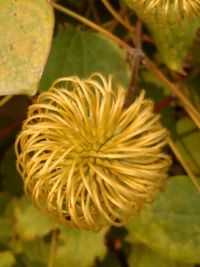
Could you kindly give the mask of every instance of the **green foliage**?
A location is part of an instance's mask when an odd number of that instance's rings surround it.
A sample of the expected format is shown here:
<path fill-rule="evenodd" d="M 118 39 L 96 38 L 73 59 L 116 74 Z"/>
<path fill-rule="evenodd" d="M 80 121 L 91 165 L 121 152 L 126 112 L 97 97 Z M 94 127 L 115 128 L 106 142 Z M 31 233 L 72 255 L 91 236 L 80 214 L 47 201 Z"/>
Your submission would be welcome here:
<path fill-rule="evenodd" d="M 11 198 L 11 196 L 6 193 L 2 193 L 1 195 L 0 193 L 0 244 L 6 245 L 7 244 L 12 241 L 10 240 L 12 239 L 14 232 L 14 204 L 15 200 Z"/>
<path fill-rule="evenodd" d="M 13 195 L 20 196 L 23 192 L 23 185 L 21 177 L 19 175 L 16 170 L 16 166 L 15 164 L 16 160 L 16 156 L 14 152 L 14 148 L 12 146 L 11 148 L 7 150 L 3 160 L 2 161 L 0 165 L 1 168 L 2 182 L 5 192 L 6 191 Z"/>
<path fill-rule="evenodd" d="M 56 266 L 65 267 L 75 266 L 88 267 L 92 266 L 97 258 L 100 260 L 105 256 L 106 252 L 106 248 L 104 242 L 105 235 L 108 229 L 103 229 L 95 233 L 77 229 L 61 228 L 60 241 L 60 245 L 57 251 L 56 258 Z"/>
<path fill-rule="evenodd" d="M 197 109 L 200 111 L 200 104 L 199 106 L 200 101 L 200 97 L 199 82 L 199 69 L 198 72 L 193 74 L 191 77 L 189 77 L 183 81 L 180 85 L 184 93 Z M 194 60 L 191 60 L 191 62 L 194 66 L 196 64 Z M 199 60 L 200 58 L 200 56 L 196 56 L 195 60 Z M 192 55 L 195 55 L 196 51 L 194 48 L 194 51 Z M 199 54 L 200 52 L 200 46 L 199 48 Z"/>
<path fill-rule="evenodd" d="M 198 226 L 200 222 L 200 215 L 199 194 L 196 190 L 187 176 L 177 176 L 170 179 L 164 191 L 160 193 L 156 199 L 154 204 L 146 207 L 139 218 L 130 220 L 127 226 L 129 233 L 126 239 L 129 242 L 135 243 L 137 241 L 141 242 L 164 257 L 166 257 L 183 262 L 192 263 L 200 263 L 200 229 Z"/>
<path fill-rule="evenodd" d="M 38 83 L 41 77 L 41 72 L 43 69 L 49 52 L 51 41 L 54 21 L 52 7 L 44 0 L 14 1 L 12 0 L 1 0 L 0 3 L 0 50 L 0 95 L 21 94 L 34 95 L 37 91 L 38 87 Z"/>
<path fill-rule="evenodd" d="M 36 238 L 30 241 L 22 241 L 18 242 L 18 248 L 14 247 L 13 246 L 13 251 L 14 249 L 16 253 L 23 253 L 23 261 L 25 262 L 26 266 L 31 267 L 37 266 L 41 267 L 45 267 L 47 264 L 49 258 L 50 248 L 50 244 L 47 242 L 42 238 Z"/>
<path fill-rule="evenodd" d="M 196 129 L 195 125 L 190 119 L 186 117 L 187 118 L 183 118 L 177 122 L 176 129 L 177 136 L 176 137 L 175 141 L 182 154 L 189 163 L 194 172 L 198 175 L 200 175 L 200 151 L 199 147 L 200 137 L 200 130 Z"/>
<path fill-rule="evenodd" d="M 131 251 L 128 257 L 128 259 L 129 267 L 136 267 L 134 266 L 141 267 L 153 267 L 157 266 L 162 267 L 191 267 L 194 265 L 190 264 L 186 264 L 182 262 L 178 262 L 168 258 L 164 257 L 163 257 L 159 254 L 155 252 L 143 244 L 137 243 L 136 243 L 131 246 Z"/>
<path fill-rule="evenodd" d="M 39 210 L 34 207 L 30 199 L 26 197 L 22 197 L 24 198 L 21 198 L 15 210 L 16 222 L 16 230 L 21 239 L 26 240 L 31 240 L 37 237 L 43 236 L 47 234 L 56 227 L 56 225 L 51 219 L 47 217 L 47 215 L 43 213 Z"/>
<path fill-rule="evenodd" d="M 10 251 L 2 251 L 4 252 L 0 252 L 0 266 L 3 267 L 10 267 L 14 266 L 15 262 L 15 259 L 13 253 Z"/>
<path fill-rule="evenodd" d="M 45 214 L 40 211 L 33 206 L 29 198 L 23 197 L 19 200 L 16 199 L 7 194 L 2 194 L 0 197 L 0 252 L 2 248 L 2 259 L 0 256 L 0 265 L 1 267 L 5 260 L 5 266 L 13 266 L 14 262 L 10 260 L 16 258 L 16 263 L 20 265 L 22 262 L 28 267 L 38 266 L 41 267 L 46 266 L 49 259 L 52 244 L 53 232 L 57 233 L 56 241 L 57 240 L 55 259 L 54 258 L 56 266 L 66 267 L 69 266 L 78 266 L 89 267 L 93 265 L 98 258 L 99 261 L 104 258 L 107 251 L 105 244 L 105 235 L 109 229 L 105 228 L 96 233 L 77 229 L 73 229 L 62 226 L 55 223 Z M 9 248 L 9 253 L 6 252 Z"/>
<path fill-rule="evenodd" d="M 47 90 L 56 78 L 72 75 L 76 75 L 80 77 L 87 78 L 92 72 L 101 72 L 107 76 L 112 74 L 117 81 L 126 86 L 128 85 L 129 74 L 129 70 L 124 51 L 119 48 L 115 43 L 101 34 L 84 31 L 79 31 L 75 29 L 69 29 L 67 30 L 59 29 L 53 41 L 50 55 L 40 85 L 41 90 Z"/>
<path fill-rule="evenodd" d="M 152 99 L 155 103 L 155 107 L 164 99 L 169 96 L 169 90 L 164 83 L 159 80 L 156 76 L 148 71 L 145 70 L 140 72 L 140 79 L 138 85 L 139 89 L 141 88 L 145 88 L 146 93 L 146 97 L 148 97 Z M 175 113 L 172 106 L 168 105 L 160 109 L 161 119 L 163 125 L 169 129 L 174 136 L 175 133 L 175 125 L 176 127 Z"/>

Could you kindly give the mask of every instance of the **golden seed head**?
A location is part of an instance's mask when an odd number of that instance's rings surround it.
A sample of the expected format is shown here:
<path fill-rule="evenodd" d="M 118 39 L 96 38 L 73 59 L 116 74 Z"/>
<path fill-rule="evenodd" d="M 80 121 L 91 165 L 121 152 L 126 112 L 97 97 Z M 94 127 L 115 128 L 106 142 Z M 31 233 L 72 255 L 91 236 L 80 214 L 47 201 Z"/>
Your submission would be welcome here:
<path fill-rule="evenodd" d="M 23 178 L 26 192 L 31 196 L 34 204 L 47 212 L 60 223 L 85 229 L 96 230 L 107 225 L 122 226 L 131 214 L 138 214 L 144 203 L 152 202 L 154 194 L 158 191 L 167 177 L 166 172 L 171 162 L 169 156 L 162 152 L 162 148 L 166 144 L 167 130 L 161 126 L 158 115 L 153 114 L 153 101 L 144 98 L 144 90 L 128 109 L 123 108 L 126 92 L 124 88 L 119 85 L 113 85 L 111 76 L 107 81 L 101 74 L 95 73 L 87 79 L 81 80 L 77 77 L 70 77 L 57 80 L 52 86 L 48 92 L 41 93 L 34 104 L 29 107 L 28 116 L 18 137 L 15 145 L 17 157 L 17 169 Z M 58 89 L 59 84 L 63 87 Z"/>
<path fill-rule="evenodd" d="M 145 20 L 152 20 L 157 23 L 162 24 L 168 23 L 171 24 L 175 24 L 176 22 L 180 22 L 187 18 L 191 20 L 193 20 L 195 17 L 200 15 L 200 0 L 124 0 L 127 4 L 137 12 L 139 16 L 140 16 Z"/>

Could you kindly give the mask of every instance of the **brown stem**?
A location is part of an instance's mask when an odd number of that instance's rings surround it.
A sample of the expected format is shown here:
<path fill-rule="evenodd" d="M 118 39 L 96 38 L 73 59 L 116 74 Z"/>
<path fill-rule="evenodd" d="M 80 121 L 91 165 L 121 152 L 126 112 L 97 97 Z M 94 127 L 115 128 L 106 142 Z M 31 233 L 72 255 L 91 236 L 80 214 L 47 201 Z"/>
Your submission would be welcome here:
<path fill-rule="evenodd" d="M 184 157 L 180 151 L 176 144 L 172 139 L 172 138 L 169 137 L 168 139 L 168 143 L 171 149 L 176 157 L 183 167 L 190 178 L 192 182 L 200 194 L 200 186 L 198 182 L 198 179 L 193 172 L 193 170 L 192 170 L 190 165 Z"/>
<path fill-rule="evenodd" d="M 175 98 L 172 96 L 170 96 L 163 99 L 163 100 L 158 103 L 154 105 L 154 111 L 155 113 L 159 113 L 161 109 L 162 110 L 165 106 L 167 106 L 172 102 L 173 102 Z"/>
<path fill-rule="evenodd" d="M 136 49 L 142 50 L 142 24 L 141 20 L 137 19 L 136 28 L 136 34 L 135 45 Z"/>
<path fill-rule="evenodd" d="M 54 267 L 55 265 L 55 257 L 57 245 L 59 231 L 58 229 L 54 229 L 52 233 L 51 245 L 49 258 L 48 267 Z"/>
<path fill-rule="evenodd" d="M 0 99 L 0 107 L 7 103 L 13 96 L 11 95 L 7 95 L 9 96 L 5 96 Z"/>
<path fill-rule="evenodd" d="M 134 30 L 134 28 L 130 25 L 132 24 L 130 24 L 121 17 L 118 11 L 115 10 L 108 0 L 101 0 L 101 1 L 107 9 L 118 22 L 126 28 L 129 32 L 133 32 Z"/>
<path fill-rule="evenodd" d="M 62 12 L 65 14 L 70 16 L 86 25 L 95 30 L 103 34 L 115 42 L 120 46 L 128 50 L 133 49 L 130 45 L 125 42 L 110 32 L 98 25 L 82 16 L 71 10 L 56 3 L 52 2 L 52 0 L 48 0 L 51 5 L 57 10 Z"/>
<path fill-rule="evenodd" d="M 136 88 L 138 79 L 138 75 L 141 59 L 143 57 L 142 48 L 142 23 L 138 18 L 136 26 L 136 34 L 135 45 L 136 49 L 128 54 L 131 58 L 132 71 L 131 78 L 131 79 L 127 92 L 126 98 L 124 104 L 124 108 L 128 108 L 134 101 L 136 96 Z"/>
<path fill-rule="evenodd" d="M 156 66 L 151 60 L 146 57 L 144 63 L 148 70 L 153 73 L 170 88 L 170 89 L 181 101 L 182 105 L 188 114 L 196 124 L 198 127 L 199 129 L 200 127 L 200 114 L 198 111 L 192 104 L 188 99 L 177 86 L 166 77 Z"/>

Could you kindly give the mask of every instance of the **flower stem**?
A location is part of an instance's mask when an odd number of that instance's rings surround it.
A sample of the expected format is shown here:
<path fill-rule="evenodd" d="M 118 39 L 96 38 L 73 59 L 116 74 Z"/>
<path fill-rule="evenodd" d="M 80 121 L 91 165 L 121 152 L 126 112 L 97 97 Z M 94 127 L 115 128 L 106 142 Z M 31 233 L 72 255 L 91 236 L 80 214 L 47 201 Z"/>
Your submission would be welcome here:
<path fill-rule="evenodd" d="M 176 157 L 183 167 L 190 178 L 192 182 L 200 194 L 200 186 L 197 180 L 197 177 L 196 177 L 191 169 L 190 165 L 188 163 L 184 158 L 176 145 L 172 139 L 173 138 L 168 138 L 168 143 L 171 149 Z"/>
<path fill-rule="evenodd" d="M 146 57 L 145 60 L 145 64 L 148 69 L 153 73 L 170 88 L 170 89 L 181 101 L 183 106 L 188 114 L 198 127 L 199 129 L 200 127 L 200 115 L 198 111 L 196 109 L 183 93 L 178 89 L 176 85 L 175 85 L 169 80 L 165 76 L 156 66 L 151 60 Z"/>
<path fill-rule="evenodd" d="M 133 32 L 134 30 L 134 28 L 120 16 L 117 12 L 112 6 L 109 2 L 108 0 L 101 0 L 104 5 L 107 9 L 120 24 L 121 22 L 121 26 L 122 24 L 128 31 Z"/>
<path fill-rule="evenodd" d="M 97 31 L 103 34 L 108 37 L 114 41 L 120 46 L 128 50 L 133 49 L 132 47 L 122 40 L 110 32 L 98 25 L 91 21 L 76 13 L 67 8 L 60 5 L 52 2 L 50 0 L 51 5 L 56 9 L 62 12 L 67 15 L 68 15 L 81 22 L 88 26 L 96 31 Z"/>
<path fill-rule="evenodd" d="M 48 264 L 48 267 L 54 267 L 55 257 L 57 243 L 58 233 L 58 229 L 54 229 L 52 233 L 51 244 L 50 248 L 50 252 Z"/>
<path fill-rule="evenodd" d="M 0 101 L 0 107 L 7 103 L 13 96 L 11 95 L 7 95 L 9 96 L 4 96 Z"/>
<path fill-rule="evenodd" d="M 135 44 L 136 50 L 133 51 L 131 56 L 133 57 L 131 64 L 132 66 L 132 71 L 130 84 L 128 88 L 124 105 L 124 108 L 127 108 L 133 103 L 136 96 L 136 88 L 138 79 L 138 75 L 141 59 L 143 57 L 142 48 L 142 42 L 141 38 L 142 32 L 142 23 L 138 18 L 136 26 L 136 33 Z"/>
<path fill-rule="evenodd" d="M 197 117 L 193 111 L 189 108 L 185 106 L 185 110 L 193 121 L 198 127 L 199 129 L 200 127 L 200 117 L 199 116 Z"/>

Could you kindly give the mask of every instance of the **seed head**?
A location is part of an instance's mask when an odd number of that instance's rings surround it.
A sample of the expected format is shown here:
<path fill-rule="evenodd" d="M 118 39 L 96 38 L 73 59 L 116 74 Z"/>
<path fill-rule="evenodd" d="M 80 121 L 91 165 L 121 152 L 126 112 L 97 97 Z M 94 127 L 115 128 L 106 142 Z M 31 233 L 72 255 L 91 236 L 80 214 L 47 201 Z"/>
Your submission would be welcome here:
<path fill-rule="evenodd" d="M 71 77 L 59 79 L 53 84 L 48 92 L 41 93 L 34 104 L 29 107 L 28 116 L 18 137 L 15 145 L 17 157 L 17 169 L 23 178 L 26 192 L 30 195 L 35 205 L 44 210 L 57 221 L 63 224 L 91 230 L 96 230 L 107 225 L 122 226 L 131 214 L 138 214 L 144 204 L 152 202 L 154 195 L 160 188 L 167 177 L 166 172 L 170 164 L 170 157 L 161 151 L 166 143 L 167 130 L 161 126 L 158 115 L 153 114 L 153 101 L 144 98 L 144 90 L 128 109 L 123 108 L 126 92 L 122 86 L 113 84 L 111 76 L 107 81 L 101 74 L 96 73 L 83 81 L 77 77 Z"/>
<path fill-rule="evenodd" d="M 141 17 L 145 20 L 152 20 L 157 23 L 163 24 L 167 23 L 174 24 L 177 22 L 180 22 L 186 18 L 193 20 L 195 16 L 199 16 L 200 14 L 200 0 L 124 0 L 127 4 L 137 12 L 140 17 L 141 14 Z"/>

